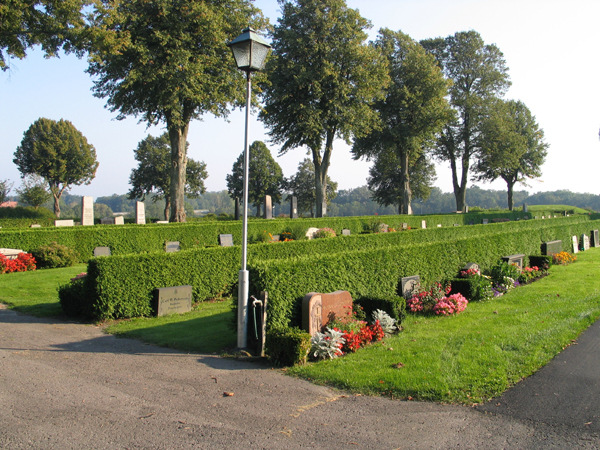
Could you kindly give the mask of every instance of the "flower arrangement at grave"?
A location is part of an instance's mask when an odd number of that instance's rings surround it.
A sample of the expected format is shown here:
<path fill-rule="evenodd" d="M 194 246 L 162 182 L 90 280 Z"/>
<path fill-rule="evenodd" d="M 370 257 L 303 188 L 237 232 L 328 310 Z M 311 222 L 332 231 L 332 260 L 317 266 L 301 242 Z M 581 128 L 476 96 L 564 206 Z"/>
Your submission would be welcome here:
<path fill-rule="evenodd" d="M 563 252 L 556 253 L 552 255 L 553 264 L 562 265 L 571 264 L 569 263 L 575 262 L 577 258 L 576 255 L 570 253 L 565 251 L 561 251 Z"/>
<path fill-rule="evenodd" d="M 458 293 L 450 295 L 451 287 L 449 283 L 443 285 L 439 282 L 435 282 L 429 289 L 422 289 L 415 293 L 412 298 L 407 300 L 407 306 L 410 311 L 414 313 L 418 313 L 442 315 L 449 315 L 458 314 L 466 309 L 468 301 L 462 294 Z"/>
<path fill-rule="evenodd" d="M 354 312 L 348 311 L 346 317 L 334 319 L 325 329 L 323 333 L 316 333 L 311 339 L 311 347 L 310 354 L 313 359 L 332 359 L 349 353 L 353 353 L 363 347 L 375 342 L 381 341 L 384 337 L 397 331 L 396 320 L 383 311 L 379 310 L 375 310 L 372 314 L 373 321 L 371 324 L 357 317 Z"/>
<path fill-rule="evenodd" d="M 464 279 L 468 279 L 470 284 L 470 291 L 468 301 L 485 301 L 494 298 L 494 292 L 492 288 L 491 276 L 483 275 L 478 268 L 470 268 L 468 269 L 464 269 L 459 272 L 459 278 Z"/>
<path fill-rule="evenodd" d="M 34 257 L 29 253 L 20 252 L 15 259 L 11 259 L 7 258 L 4 254 L 0 254 L 0 274 L 18 272 L 32 271 L 36 269 L 36 262 Z"/>
<path fill-rule="evenodd" d="M 336 237 L 336 232 L 331 228 L 325 227 L 319 229 L 314 233 L 313 238 L 327 238 Z"/>
<path fill-rule="evenodd" d="M 291 232 L 289 231 L 282 231 L 280 234 L 280 241 L 286 242 L 291 241 L 293 241 L 293 236 Z"/>

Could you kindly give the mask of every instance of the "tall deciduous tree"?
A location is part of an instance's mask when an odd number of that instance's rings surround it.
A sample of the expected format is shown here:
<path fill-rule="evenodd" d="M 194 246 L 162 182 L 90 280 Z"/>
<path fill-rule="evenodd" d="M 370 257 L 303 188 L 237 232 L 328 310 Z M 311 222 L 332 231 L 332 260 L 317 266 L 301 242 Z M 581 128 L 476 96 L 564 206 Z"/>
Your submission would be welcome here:
<path fill-rule="evenodd" d="M 45 182 L 43 178 L 37 175 L 28 175 L 23 180 L 21 189 L 17 189 L 20 201 L 37 209 L 51 198 L 52 194 L 47 190 Z"/>
<path fill-rule="evenodd" d="M 265 108 L 261 114 L 262 120 L 269 129 L 274 142 L 282 144 L 281 154 L 298 147 L 308 147 L 315 167 L 316 213 L 319 218 L 326 214 L 327 175 L 335 138 L 343 138 L 349 143 L 352 136 L 360 136 L 368 132 L 377 122 L 376 113 L 369 107 L 376 99 L 381 97 L 388 80 L 386 63 L 377 50 L 365 44 L 368 21 L 360 16 L 359 11 L 348 8 L 344 0 L 296 0 L 282 2 L 282 15 L 273 33 L 273 56 L 267 64 L 267 71 L 270 83 L 264 85 Z"/>
<path fill-rule="evenodd" d="M 94 177 L 98 166 L 95 149 L 72 123 L 62 119 L 57 122 L 51 119 L 39 118 L 24 134 L 24 138 L 14 154 L 13 161 L 17 166 L 23 177 L 33 174 L 38 175 L 45 179 L 54 198 L 54 212 L 56 217 L 60 217 L 60 198 L 64 191 L 73 185 L 89 184 Z"/>
<path fill-rule="evenodd" d="M 352 151 L 355 158 L 379 159 L 379 168 L 393 178 L 388 180 L 396 187 L 393 204 L 399 205 L 399 214 L 412 214 L 411 202 L 412 198 L 411 173 L 410 161 L 414 163 L 425 161 L 421 156 L 426 148 L 452 117 L 450 106 L 445 98 L 448 92 L 448 83 L 445 79 L 433 56 L 427 53 L 421 45 L 402 32 L 395 32 L 388 29 L 382 29 L 374 45 L 387 59 L 391 83 L 387 89 L 385 98 L 374 103 L 373 110 L 380 116 L 381 126 L 361 138 L 355 140 Z M 393 159 L 399 164 L 388 170 L 381 166 L 382 162 Z M 392 151 L 396 156 L 389 155 Z"/>
<path fill-rule="evenodd" d="M 298 164 L 297 173 L 287 180 L 287 189 L 291 194 L 297 198 L 297 204 L 299 212 L 308 212 L 313 218 L 315 214 L 315 207 L 317 203 L 317 195 L 315 189 L 315 170 L 314 165 L 310 158 L 306 158 Z M 328 175 L 325 183 L 327 187 L 326 200 L 328 203 L 336 197 L 337 183 L 332 181 Z"/>
<path fill-rule="evenodd" d="M 130 180 L 132 187 L 128 194 L 129 199 L 139 199 L 143 201 L 148 194 L 155 193 L 152 197 L 153 203 L 161 199 L 165 199 L 165 208 L 164 212 L 165 220 L 169 220 L 171 200 L 171 193 L 170 189 L 171 183 L 171 148 L 168 134 L 165 133 L 159 137 L 154 137 L 150 135 L 139 143 L 135 152 L 135 158 L 139 163 L 137 168 L 132 169 Z M 186 174 L 185 195 L 192 198 L 200 196 L 205 190 L 204 180 L 208 177 L 205 163 L 188 158 L 186 166 Z"/>
<path fill-rule="evenodd" d="M 540 177 L 541 173 L 541 166 L 545 160 L 548 146 L 543 140 L 544 134 L 531 112 L 523 102 L 511 100 L 507 101 L 498 100 L 490 109 L 489 117 L 482 124 L 482 146 L 478 161 L 474 169 L 476 181 L 493 181 L 500 177 L 507 183 L 507 199 L 509 211 L 513 209 L 513 193 L 514 185 L 519 182 L 523 183 L 528 178 Z"/>
<path fill-rule="evenodd" d="M 466 191 L 471 160 L 476 157 L 481 148 L 482 143 L 480 126 L 483 121 L 488 105 L 504 94 L 510 84 L 503 54 L 494 44 L 486 44 L 476 31 L 460 32 L 448 37 L 425 40 L 421 42 L 437 59 L 444 73 L 452 82 L 450 90 L 450 101 L 456 112 L 456 119 L 446 125 L 435 149 L 435 153 L 440 160 L 449 162 L 451 167 L 453 186 L 457 210 L 464 211 L 466 206 Z"/>
<path fill-rule="evenodd" d="M 256 215 L 260 218 L 262 205 L 266 195 L 270 195 L 272 199 L 273 203 L 280 203 L 282 192 L 284 185 L 284 179 L 282 169 L 272 156 L 270 151 L 264 143 L 260 141 L 254 141 L 249 149 L 249 161 L 248 198 L 249 202 L 256 207 Z M 233 165 L 232 172 L 226 176 L 228 191 L 231 198 L 242 198 L 243 194 L 243 172 L 244 154 L 242 153 Z"/>
<path fill-rule="evenodd" d="M 12 56 L 21 59 L 25 57 L 27 49 L 35 45 L 40 45 L 47 56 L 54 56 L 61 49 L 69 52 L 75 48 L 78 34 L 84 26 L 82 7 L 92 2 L 85 0 L 4 0 L 0 5 L 0 69 L 5 70 L 9 68 L 8 61 Z"/>
<path fill-rule="evenodd" d="M 406 214 L 404 198 L 405 194 L 405 176 L 404 169 L 407 165 L 402 164 L 396 152 L 389 151 L 379 153 L 376 157 L 373 166 L 369 169 L 368 187 L 372 192 L 372 197 L 378 204 L 386 206 L 396 206 L 399 214 Z M 424 201 L 429 198 L 433 183 L 436 179 L 435 166 L 423 153 L 417 156 L 415 160 L 409 160 L 407 164 L 409 169 L 410 187 L 413 198 Z"/>
<path fill-rule="evenodd" d="M 0 180 L 0 204 L 3 203 L 8 200 L 8 196 L 12 188 L 13 184 L 8 181 L 10 180 Z"/>
<path fill-rule="evenodd" d="M 106 98 L 110 110 L 119 112 L 118 119 L 132 114 L 151 124 L 166 123 L 171 147 L 170 178 L 171 221 L 185 221 L 184 197 L 187 159 L 186 142 L 190 121 L 208 113 L 218 116 L 226 116 L 231 105 L 245 103 L 245 78 L 237 68 L 226 43 L 234 38 L 248 25 L 260 30 L 264 24 L 261 16 L 248 0 L 133 0 L 127 1 L 103 0 L 92 18 L 94 40 L 90 47 L 90 63 L 88 72 L 96 77 L 94 89 L 96 96 Z"/>

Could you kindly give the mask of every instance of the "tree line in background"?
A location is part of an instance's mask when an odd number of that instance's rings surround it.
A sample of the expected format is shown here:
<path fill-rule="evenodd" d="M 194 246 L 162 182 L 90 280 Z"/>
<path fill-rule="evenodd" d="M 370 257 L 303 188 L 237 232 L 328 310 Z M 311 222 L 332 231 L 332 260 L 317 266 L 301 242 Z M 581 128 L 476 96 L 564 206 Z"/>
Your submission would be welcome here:
<path fill-rule="evenodd" d="M 94 95 L 107 100 L 106 106 L 120 119 L 133 115 L 149 125 L 164 124 L 168 133 L 158 138 L 149 137 L 135 152 L 140 165 L 132 172 L 130 197 L 142 199 L 152 191 L 154 199 L 164 201 L 164 216 L 173 221 L 186 221 L 186 199 L 203 193 L 206 165 L 187 158 L 187 135 L 190 122 L 208 113 L 222 118 L 244 102 L 244 75 L 236 70 L 226 44 L 249 24 L 259 30 L 270 30 L 273 50 L 264 73 L 258 75 L 252 102 L 263 101 L 260 117 L 282 154 L 295 149 L 308 150 L 312 159 L 303 162 L 303 170 L 311 169 L 311 177 L 295 178 L 277 186 L 296 193 L 303 207 L 319 217 L 332 212 L 335 189 L 327 175 L 335 142 L 341 139 L 352 145 L 353 156 L 374 161 L 367 184 L 378 203 L 408 214 L 434 193 L 435 173 L 431 159 L 449 162 L 452 171 L 454 206 L 450 209 L 464 211 L 468 203 L 468 180 L 492 181 L 500 178 L 506 182 L 508 209 L 516 203 L 515 184 L 540 175 L 547 149 L 543 132 L 526 105 L 519 101 L 502 99 L 510 84 L 504 56 L 494 44 L 486 44 L 477 32 L 470 31 L 418 42 L 398 30 L 381 29 L 374 42 L 366 42 L 370 22 L 341 0 L 280 0 L 282 15 L 273 28 L 249 0 L 159 0 L 99 1 L 16 0 L 3 10 L 0 25 L 0 68 L 8 69 L 11 57 L 24 58 L 27 48 L 39 44 L 50 57 L 60 49 L 88 55 L 88 73 L 94 77 Z M 90 182 L 97 166 L 93 147 L 80 139 L 70 145 L 87 149 L 69 160 L 88 163 L 87 172 L 67 169 L 58 176 L 46 173 L 52 147 L 64 144 L 51 133 L 43 151 L 35 148 L 27 134 L 43 135 L 42 118 L 28 130 L 14 160 L 23 176 L 41 175 L 54 197 L 55 214 L 60 215 L 60 197 L 68 186 Z M 273 167 L 260 165 L 253 180 L 255 195 L 249 200 L 260 214 L 260 199 L 272 189 Z M 169 151 L 157 162 L 147 151 L 152 138 Z M 227 187 L 233 197 L 240 197 L 236 164 Z M 309 178 L 312 194 L 300 200 Z M 266 150 L 257 143 L 256 153 Z M 277 188 L 271 195 L 278 199 Z"/>

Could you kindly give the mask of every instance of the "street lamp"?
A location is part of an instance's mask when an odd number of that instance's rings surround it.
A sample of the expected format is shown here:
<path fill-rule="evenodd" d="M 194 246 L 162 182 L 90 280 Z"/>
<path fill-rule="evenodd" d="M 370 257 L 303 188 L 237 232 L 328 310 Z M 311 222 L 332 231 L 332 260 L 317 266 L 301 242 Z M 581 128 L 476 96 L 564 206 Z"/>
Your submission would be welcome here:
<path fill-rule="evenodd" d="M 247 319 L 249 284 L 249 273 L 247 269 L 247 243 L 248 199 L 249 157 L 248 134 L 249 115 L 251 96 L 251 72 L 263 70 L 267 54 L 271 46 L 251 28 L 247 28 L 235 39 L 227 44 L 231 49 L 238 69 L 245 71 L 247 75 L 246 109 L 245 124 L 244 155 L 243 190 L 243 217 L 241 270 L 239 271 L 238 304 L 238 315 L 237 319 L 238 329 L 237 344 L 238 348 L 247 348 Z"/>

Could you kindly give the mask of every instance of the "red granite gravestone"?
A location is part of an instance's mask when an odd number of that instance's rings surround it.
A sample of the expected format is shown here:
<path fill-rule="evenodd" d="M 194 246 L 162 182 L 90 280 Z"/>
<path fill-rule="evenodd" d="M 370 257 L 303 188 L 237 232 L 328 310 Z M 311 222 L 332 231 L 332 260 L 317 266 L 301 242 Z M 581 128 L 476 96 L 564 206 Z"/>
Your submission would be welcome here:
<path fill-rule="evenodd" d="M 302 327 L 313 336 L 316 332 L 320 332 L 323 326 L 327 326 L 330 322 L 336 319 L 342 319 L 352 314 L 352 297 L 348 291 L 335 291 L 337 292 L 323 294 L 319 293 L 310 293 L 305 296 L 302 307 Z"/>

